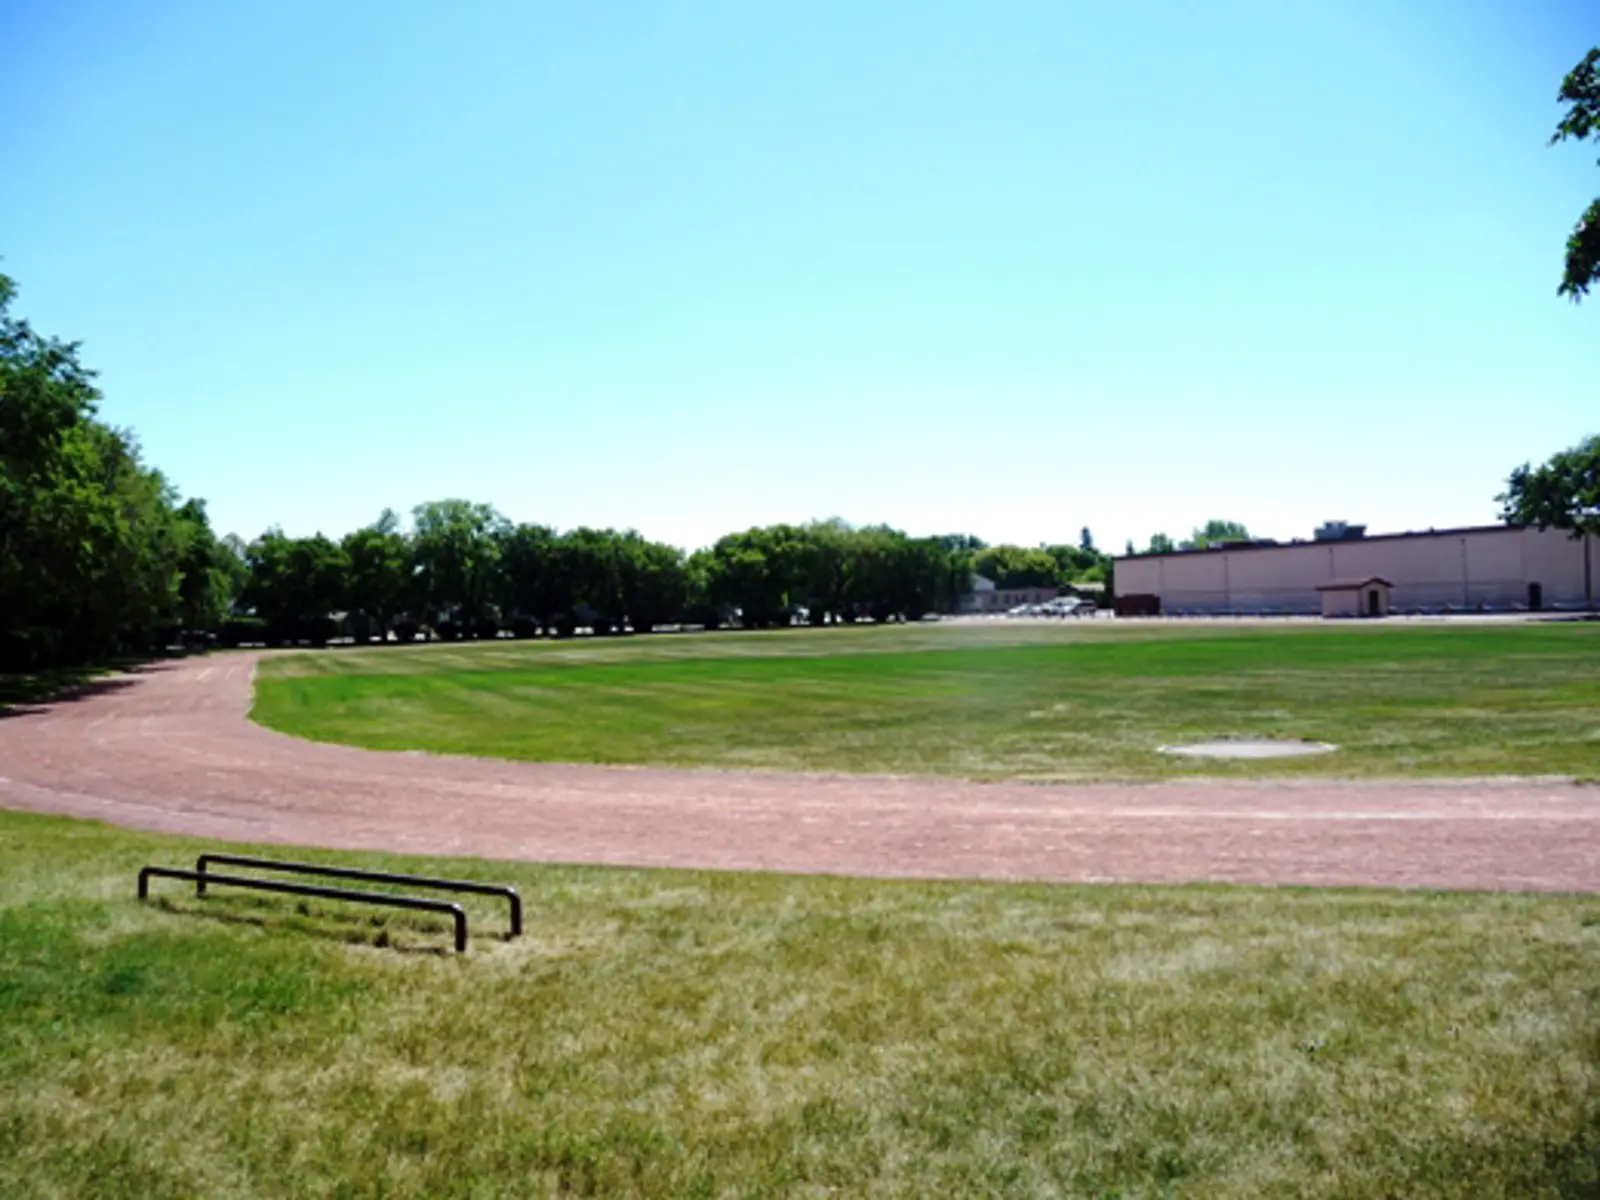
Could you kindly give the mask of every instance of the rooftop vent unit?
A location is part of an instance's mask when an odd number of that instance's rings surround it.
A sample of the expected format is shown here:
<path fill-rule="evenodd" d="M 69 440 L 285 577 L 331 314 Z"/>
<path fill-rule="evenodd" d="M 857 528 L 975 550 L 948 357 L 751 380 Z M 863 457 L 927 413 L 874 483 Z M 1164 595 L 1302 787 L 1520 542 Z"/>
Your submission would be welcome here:
<path fill-rule="evenodd" d="M 1364 538 L 1366 531 L 1366 525 L 1353 525 L 1341 520 L 1325 522 L 1313 532 L 1316 542 L 1354 540 Z"/>

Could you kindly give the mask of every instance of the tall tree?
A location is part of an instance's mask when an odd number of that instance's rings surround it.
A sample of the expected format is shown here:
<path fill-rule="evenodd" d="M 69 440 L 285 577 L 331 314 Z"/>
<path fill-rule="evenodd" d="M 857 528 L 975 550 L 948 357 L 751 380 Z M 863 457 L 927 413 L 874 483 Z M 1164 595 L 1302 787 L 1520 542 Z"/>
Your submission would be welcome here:
<path fill-rule="evenodd" d="M 235 533 L 231 533 L 218 540 L 218 566 L 227 576 L 231 612 L 237 611 L 249 578 L 248 553 L 248 544 Z"/>
<path fill-rule="evenodd" d="M 625 613 L 634 632 L 648 632 L 656 626 L 681 620 L 687 598 L 687 584 L 684 569 L 684 555 L 677 548 L 648 540 L 632 530 L 616 536 L 619 588 Z"/>
<path fill-rule="evenodd" d="M 1526 464 L 1515 469 L 1509 477 L 1506 491 L 1496 498 L 1502 505 L 1501 518 L 1510 523 L 1569 529 L 1575 536 L 1600 533 L 1600 434 L 1588 438 L 1571 448 L 1553 455 L 1547 462 L 1537 467 Z"/>
<path fill-rule="evenodd" d="M 176 492 L 160 474 L 143 463 L 134 439 L 95 418 L 99 394 L 75 344 L 42 335 L 10 312 L 16 285 L 0 274 L 0 668 L 34 668 L 149 647 L 158 629 L 181 620 L 184 559 L 196 523 L 178 514 Z M 203 610 L 207 583 L 197 568 L 187 600 Z"/>
<path fill-rule="evenodd" d="M 474 633 L 493 621 L 492 601 L 503 590 L 499 576 L 500 550 L 510 523 L 492 507 L 455 498 L 418 505 L 413 511 L 413 550 L 419 594 L 426 618 L 447 636 Z"/>
<path fill-rule="evenodd" d="M 614 531 L 581 527 L 570 531 L 557 540 L 553 555 L 556 579 L 563 596 L 566 618 L 560 625 L 564 632 L 579 624 L 587 624 L 595 633 L 604 635 L 621 629 L 626 615 L 626 603 L 622 593 L 622 573 Z"/>
<path fill-rule="evenodd" d="M 1056 584 L 1065 587 L 1073 583 L 1100 579 L 1103 575 L 1104 566 L 1108 556 L 1093 548 L 1092 543 L 1088 548 L 1078 545 L 1049 545 L 1042 548 L 1057 562 Z"/>
<path fill-rule="evenodd" d="M 554 627 L 559 616 L 571 608 L 570 592 L 559 587 L 555 557 L 556 533 L 549 527 L 521 523 L 502 534 L 500 545 L 503 613 L 519 636 Z"/>
<path fill-rule="evenodd" d="M 980 550 L 974 557 L 974 568 L 977 573 L 989 579 L 1002 589 L 1059 586 L 1060 565 L 1048 549 L 1031 549 L 1010 545 L 998 545 Z"/>
<path fill-rule="evenodd" d="M 795 595 L 808 611 L 807 620 L 814 625 L 823 625 L 831 618 L 836 621 L 842 618 L 847 606 L 848 568 L 855 531 L 841 519 L 834 518 L 826 521 L 814 521 L 805 527 Z"/>
<path fill-rule="evenodd" d="M 219 627 L 231 608 L 236 577 L 230 562 L 232 551 L 215 537 L 210 527 L 204 501 L 192 498 L 177 511 L 180 541 L 179 616 L 185 629 L 213 631 Z"/>
<path fill-rule="evenodd" d="M 711 602 L 718 610 L 737 612 L 740 623 L 747 628 L 764 628 L 776 624 L 789 624 L 794 606 L 803 604 L 810 539 L 800 527 L 782 524 L 726 535 L 712 547 L 708 582 Z"/>
<path fill-rule="evenodd" d="M 359 641 L 385 637 L 401 613 L 412 601 L 412 564 L 409 542 L 399 530 L 399 519 L 393 511 L 386 509 L 372 525 L 346 535 L 341 544 L 347 565 L 344 602 L 349 613 L 352 634 Z"/>
<path fill-rule="evenodd" d="M 295 540 L 272 528 L 251 544 L 247 552 L 250 576 L 242 601 L 265 623 L 268 643 L 325 642 L 334 631 L 332 615 L 345 604 L 348 591 L 349 561 L 342 548 L 321 534 Z"/>
<path fill-rule="evenodd" d="M 1581 141 L 1594 137 L 1600 138 L 1600 47 L 1596 47 L 1564 78 L 1559 94 L 1560 102 L 1569 106 L 1551 138 L 1551 145 L 1569 139 Z M 1557 294 L 1568 295 L 1577 303 L 1586 294 L 1590 286 L 1600 275 L 1600 198 L 1597 198 L 1580 217 L 1567 242 L 1564 275 Z"/>

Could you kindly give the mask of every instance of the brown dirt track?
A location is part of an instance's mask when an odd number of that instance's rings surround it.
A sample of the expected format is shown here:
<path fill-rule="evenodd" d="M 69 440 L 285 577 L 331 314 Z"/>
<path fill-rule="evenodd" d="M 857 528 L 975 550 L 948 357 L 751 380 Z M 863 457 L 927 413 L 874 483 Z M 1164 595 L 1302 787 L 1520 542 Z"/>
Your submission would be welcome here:
<path fill-rule="evenodd" d="M 247 719 L 255 655 L 235 653 L 153 667 L 92 686 L 76 697 L 0 716 L 0 806 L 94 818 L 135 828 L 232 840 L 559 862 L 892 876 L 1089 881 L 1180 881 L 1580 891 L 1600 891 L 1600 789 L 1559 781 L 1463 780 L 1374 783 L 1325 781 L 1049 786 L 861 776 L 807 776 L 532 764 L 379 752 L 303 742 L 256 726 Z"/>

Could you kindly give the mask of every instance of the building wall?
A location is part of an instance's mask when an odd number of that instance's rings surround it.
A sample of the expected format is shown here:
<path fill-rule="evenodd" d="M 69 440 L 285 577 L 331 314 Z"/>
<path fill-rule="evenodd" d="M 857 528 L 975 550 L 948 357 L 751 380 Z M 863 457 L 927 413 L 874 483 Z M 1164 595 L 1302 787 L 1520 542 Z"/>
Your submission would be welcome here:
<path fill-rule="evenodd" d="M 1060 594 L 1059 589 L 1052 587 L 998 589 L 995 593 L 995 611 L 1005 612 L 1013 607 L 1024 604 L 1038 604 L 1054 598 Z"/>
<path fill-rule="evenodd" d="M 1394 612 L 1526 609 L 1531 581 L 1541 584 L 1544 608 L 1585 608 L 1600 591 L 1600 539 L 1573 540 L 1564 531 L 1491 527 L 1426 534 L 1122 558 L 1116 561 L 1115 584 L 1118 595 L 1149 593 L 1161 596 L 1163 613 L 1261 612 L 1317 614 L 1323 610 L 1316 586 L 1329 580 L 1378 576 L 1392 580 L 1391 607 Z"/>
<path fill-rule="evenodd" d="M 992 586 L 986 589 L 972 591 L 962 600 L 960 611 L 964 613 L 1003 613 L 1020 604 L 1042 603 L 1059 595 L 1059 589 L 1052 587 L 1042 587 L 999 589 Z"/>
<path fill-rule="evenodd" d="M 1354 618 L 1362 615 L 1361 600 L 1364 593 L 1353 589 L 1341 590 L 1320 593 L 1323 617 L 1343 617 Z"/>
<path fill-rule="evenodd" d="M 993 583 L 981 577 L 975 577 L 971 590 L 962 596 L 957 609 L 963 613 L 977 613 L 994 611 L 996 589 Z"/>

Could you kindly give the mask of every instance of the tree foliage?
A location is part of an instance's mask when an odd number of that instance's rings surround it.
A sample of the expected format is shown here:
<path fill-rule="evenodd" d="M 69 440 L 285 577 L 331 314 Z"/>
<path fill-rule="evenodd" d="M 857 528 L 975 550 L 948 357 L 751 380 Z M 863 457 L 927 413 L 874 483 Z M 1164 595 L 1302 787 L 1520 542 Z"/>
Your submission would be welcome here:
<path fill-rule="evenodd" d="M 1600 533 L 1600 434 L 1552 456 L 1548 461 L 1537 467 L 1526 464 L 1515 469 L 1508 479 L 1506 491 L 1496 498 L 1502 505 L 1501 515 L 1506 522 L 1571 530 L 1575 537 L 1587 533 Z"/>
<path fill-rule="evenodd" d="M 179 503 L 175 491 L 160 473 L 144 464 L 132 437 L 95 417 L 100 395 L 76 345 L 43 335 L 10 313 L 16 285 L 0 274 L 0 669 L 38 669 L 149 648 L 172 626 L 213 627 L 224 615 L 229 577 L 224 552 L 213 537 L 202 502 Z"/>
<path fill-rule="evenodd" d="M 249 577 L 241 599 L 263 622 L 268 643 L 307 641 L 325 643 L 336 631 L 331 614 L 342 607 L 346 595 L 350 561 L 341 547 L 320 534 L 306 538 L 293 539 L 273 528 L 249 545 L 247 556 Z"/>
<path fill-rule="evenodd" d="M 346 573 L 343 591 L 343 605 L 349 616 L 350 634 L 359 642 L 388 633 L 415 599 L 413 584 L 413 557 L 410 543 L 400 530 L 397 515 L 387 508 L 375 523 L 346 535 L 340 544 Z"/>
<path fill-rule="evenodd" d="M 884 525 L 855 528 L 837 519 L 800 526 L 782 524 L 726 535 L 702 556 L 691 559 L 688 567 L 690 603 L 710 621 L 729 621 L 754 629 L 805 621 L 813 624 L 850 623 L 860 619 L 913 620 L 929 612 L 951 611 L 970 585 L 971 553 L 957 547 L 973 540 L 962 536 L 917 539 Z"/>
<path fill-rule="evenodd" d="M 974 555 L 973 564 L 975 572 L 988 579 L 1001 589 L 1057 587 L 1060 567 L 1056 558 L 1043 548 L 1025 548 L 1013 545 L 999 545 L 986 548 Z"/>
<path fill-rule="evenodd" d="M 159 472 L 145 465 L 131 436 L 96 419 L 99 394 L 76 345 L 43 336 L 9 313 L 15 286 L 0 274 L 0 669 L 35 668 L 150 648 L 177 630 L 218 631 L 225 642 L 322 643 L 336 636 L 407 640 L 422 630 L 445 638 L 571 633 L 581 626 L 603 635 L 679 624 L 766 626 L 904 620 L 956 609 L 979 569 L 1004 586 L 1054 586 L 1103 575 L 1108 563 L 1085 528 L 1074 545 L 990 547 L 969 533 L 917 538 L 885 525 L 856 527 L 839 520 L 758 527 L 731 533 L 692 555 L 629 530 L 514 525 L 489 505 L 459 499 L 432 501 L 412 509 L 409 530 L 392 510 L 336 541 L 320 533 L 296 538 L 272 527 L 250 542 L 214 534 L 202 499 L 183 499 Z"/>
<path fill-rule="evenodd" d="M 1226 542 L 1235 541 L 1248 541 L 1250 537 L 1249 531 L 1242 523 L 1234 521 L 1211 519 L 1204 525 L 1193 530 L 1190 536 L 1179 544 L 1178 548 L 1182 550 L 1203 549 Z"/>
<path fill-rule="evenodd" d="M 1110 556 L 1096 549 L 1087 529 L 1083 529 L 1077 544 L 1050 544 L 1029 548 L 1007 544 L 983 547 L 972 555 L 972 570 L 1002 589 L 1045 588 L 1066 589 L 1075 584 L 1106 582 L 1110 566 Z"/>
<path fill-rule="evenodd" d="M 1568 108 L 1551 138 L 1551 145 L 1570 139 L 1582 142 L 1592 137 L 1600 139 L 1600 46 L 1590 50 L 1585 57 L 1564 79 L 1558 97 Z M 1597 198 L 1580 217 L 1567 241 L 1564 274 L 1558 292 L 1579 302 L 1600 275 L 1600 198 Z"/>
<path fill-rule="evenodd" d="M 413 510 L 412 554 L 420 609 L 426 621 L 453 637 L 472 632 L 489 619 L 489 606 L 497 592 L 501 547 L 511 525 L 491 506 L 457 498 L 421 504 Z"/>

